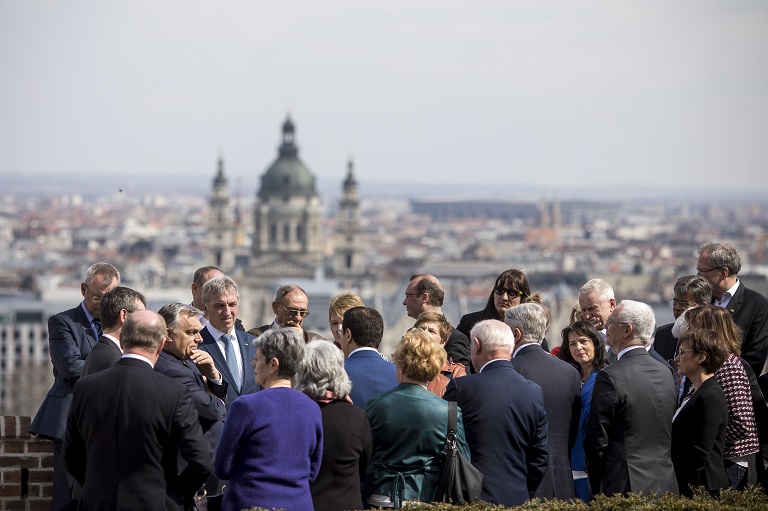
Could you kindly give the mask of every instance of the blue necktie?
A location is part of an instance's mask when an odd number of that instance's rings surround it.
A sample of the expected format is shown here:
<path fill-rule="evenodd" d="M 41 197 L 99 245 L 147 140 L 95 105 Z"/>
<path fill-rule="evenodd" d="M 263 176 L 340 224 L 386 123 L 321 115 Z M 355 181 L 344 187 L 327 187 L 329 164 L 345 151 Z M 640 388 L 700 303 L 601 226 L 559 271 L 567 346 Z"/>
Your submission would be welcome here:
<path fill-rule="evenodd" d="M 221 339 L 225 345 L 225 355 L 228 367 L 232 375 L 234 380 L 232 383 L 239 392 L 242 380 L 242 376 L 239 369 L 234 349 L 232 336 L 228 334 L 222 334 Z"/>
<path fill-rule="evenodd" d="M 93 330 L 97 340 L 101 337 L 102 333 L 102 327 L 100 322 L 98 319 L 94 319 L 93 321 L 92 319 L 92 330 Z"/>

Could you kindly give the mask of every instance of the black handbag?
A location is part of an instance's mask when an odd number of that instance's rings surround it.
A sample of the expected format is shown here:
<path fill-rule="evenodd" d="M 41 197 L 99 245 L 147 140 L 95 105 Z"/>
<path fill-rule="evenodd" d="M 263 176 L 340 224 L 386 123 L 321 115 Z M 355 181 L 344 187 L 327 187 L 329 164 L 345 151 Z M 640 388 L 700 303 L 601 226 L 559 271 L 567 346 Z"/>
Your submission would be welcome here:
<path fill-rule="evenodd" d="M 456 504 L 472 503 L 478 500 L 482 489 L 483 475 L 459 452 L 456 441 L 457 421 L 457 402 L 449 402 L 448 432 L 446 438 L 446 443 L 443 461 L 443 465 L 435 501 L 441 502 L 450 502 Z"/>

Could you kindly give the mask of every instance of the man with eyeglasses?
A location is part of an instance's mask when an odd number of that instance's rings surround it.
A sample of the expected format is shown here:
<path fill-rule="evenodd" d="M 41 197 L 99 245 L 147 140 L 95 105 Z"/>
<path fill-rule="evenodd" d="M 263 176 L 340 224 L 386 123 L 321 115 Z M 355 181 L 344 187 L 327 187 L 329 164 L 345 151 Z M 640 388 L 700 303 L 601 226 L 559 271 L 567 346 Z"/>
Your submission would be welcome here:
<path fill-rule="evenodd" d="M 235 399 L 243 395 L 257 392 L 261 388 L 255 381 L 250 365 L 256 353 L 255 339 L 253 335 L 236 329 L 235 325 L 239 308 L 239 290 L 234 280 L 224 275 L 218 275 L 204 284 L 202 292 L 203 304 L 208 322 L 199 333 L 203 340 L 199 345 L 199 349 L 206 351 L 210 354 L 216 368 L 227 385 L 226 402 L 227 411 Z"/>
<path fill-rule="evenodd" d="M 102 334 L 102 329 L 99 320 L 99 310 L 101 298 L 108 292 L 120 284 L 120 274 L 113 265 L 99 261 L 88 268 L 84 280 L 81 284 L 82 303 L 72 309 L 56 314 L 50 318 L 48 324 L 49 352 L 53 366 L 54 382 L 30 425 L 29 433 L 54 440 L 54 469 L 52 507 L 53 511 L 70 509 L 74 504 L 72 493 L 74 481 L 63 466 L 62 445 L 65 434 L 67 416 L 72 403 L 74 384 L 81 376 L 86 359 Z"/>
<path fill-rule="evenodd" d="M 686 275 L 677 279 L 674 288 L 674 297 L 670 300 L 675 321 L 687 308 L 709 304 L 712 293 L 712 288 L 708 281 L 702 277 L 695 275 Z M 677 340 L 672 334 L 673 322 L 657 328 L 654 339 L 653 347 L 658 354 L 669 363 L 673 362 L 677 345 Z"/>
<path fill-rule="evenodd" d="M 294 285 L 285 285 L 278 288 L 272 307 L 275 317 L 272 323 L 251 329 L 248 332 L 257 337 L 268 330 L 272 329 L 293 328 L 300 331 L 306 343 L 315 340 L 324 339 L 320 334 L 303 329 L 302 325 L 304 320 L 310 313 L 308 309 L 308 298 L 306 293 L 301 287 Z"/>
<path fill-rule="evenodd" d="M 712 304 L 725 308 L 730 312 L 734 321 L 741 329 L 743 333 L 741 356 L 750 364 L 756 375 L 760 376 L 767 373 L 766 358 L 768 351 L 768 299 L 759 293 L 746 287 L 737 277 L 741 267 L 741 260 L 735 248 L 728 244 L 716 243 L 707 243 L 698 249 L 697 274 L 707 280 L 712 286 Z"/>

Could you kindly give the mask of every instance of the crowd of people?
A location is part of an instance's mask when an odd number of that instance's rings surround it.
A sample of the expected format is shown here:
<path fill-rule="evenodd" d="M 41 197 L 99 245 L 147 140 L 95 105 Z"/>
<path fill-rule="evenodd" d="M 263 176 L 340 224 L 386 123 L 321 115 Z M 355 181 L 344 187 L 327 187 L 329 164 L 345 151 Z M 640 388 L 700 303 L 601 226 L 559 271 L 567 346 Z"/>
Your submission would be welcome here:
<path fill-rule="evenodd" d="M 700 247 L 696 274 L 679 277 L 671 301 L 675 323 L 657 327 L 652 307 L 629 298 L 617 301 L 610 283 L 596 278 L 582 285 L 569 325 L 560 332 L 549 331 L 553 317 L 520 269 L 505 270 L 492 285 L 485 309 L 464 315 L 454 328 L 442 312 L 444 289 L 435 275 L 419 274 L 409 278 L 403 304 L 415 325 L 404 333 L 389 361 L 378 349 L 384 332 L 383 316 L 351 291 L 334 296 L 328 310 L 330 336 L 306 330 L 301 325 L 309 313 L 307 292 L 294 284 L 279 287 L 272 305 L 273 321 L 247 331 L 238 317 L 238 285 L 215 266 L 202 267 L 193 276 L 191 304 L 171 303 L 152 313 L 141 293 L 120 285 L 120 273 L 103 261 L 90 266 L 81 285 L 82 303 L 49 319 L 49 338 L 55 381 L 30 426 L 31 433 L 54 440 L 55 456 L 53 509 L 191 509 L 204 499 L 209 509 L 355 510 L 369 508 L 400 508 L 411 502 L 433 502 L 437 495 L 447 438 L 455 438 L 458 449 L 483 475 L 481 500 L 510 507 L 534 498 L 591 500 L 596 494 L 667 493 L 689 495 L 699 485 L 716 497 L 722 489 L 766 481 L 765 456 L 768 452 L 768 409 L 762 390 L 768 390 L 768 300 L 738 280 L 741 263 L 737 251 L 727 244 L 710 243 Z M 449 433 L 449 402 L 457 402 L 456 432 Z"/>

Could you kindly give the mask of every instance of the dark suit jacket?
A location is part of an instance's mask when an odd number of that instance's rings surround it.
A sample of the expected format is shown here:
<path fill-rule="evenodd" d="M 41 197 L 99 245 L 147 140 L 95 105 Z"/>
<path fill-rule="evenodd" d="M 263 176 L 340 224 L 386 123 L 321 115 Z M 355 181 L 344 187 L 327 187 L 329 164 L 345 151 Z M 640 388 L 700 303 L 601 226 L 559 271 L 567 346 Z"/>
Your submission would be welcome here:
<path fill-rule="evenodd" d="M 470 373 L 470 345 L 468 337 L 454 327 L 452 327 L 450 335 L 444 347 L 445 350 L 449 358 L 455 363 L 461 364 L 465 366 L 467 373 Z"/>
<path fill-rule="evenodd" d="M 368 399 L 375 395 L 390 389 L 398 385 L 394 364 L 383 359 L 378 351 L 368 350 L 364 350 L 351 354 L 345 361 L 345 369 L 352 383 L 352 388 L 350 396 L 355 406 L 364 409 Z"/>
<path fill-rule="evenodd" d="M 716 378 L 712 377 L 703 383 L 677 415 L 673 423 L 672 432 L 672 459 L 680 493 L 687 496 L 693 495 L 688 485 L 698 486 L 703 485 L 707 490 L 716 491 L 730 486 L 723 459 L 728 415 L 728 407 L 723 391 Z"/>
<path fill-rule="evenodd" d="M 304 339 L 306 344 L 314 340 L 326 340 L 322 335 L 315 332 L 310 331 L 302 329 Z M 252 328 L 247 332 L 256 337 L 257 337 L 269 330 L 270 330 L 273 324 L 270 324 L 261 326 L 257 328 Z"/>
<path fill-rule="evenodd" d="M 102 335 L 87 358 L 83 369 L 82 376 L 86 376 L 113 367 L 119 361 L 122 355 L 121 349 L 110 339 Z"/>
<path fill-rule="evenodd" d="M 540 387 L 522 377 L 513 367 L 511 361 L 502 360 L 489 363 L 481 373 L 451 380 L 444 395 L 445 400 L 456 401 L 462 411 L 464 426 L 473 464 L 483 475 L 481 499 L 491 503 L 512 506 L 520 505 L 532 497 L 542 480 L 548 465 L 547 436 L 547 415 L 545 410 L 543 393 Z"/>
<path fill-rule="evenodd" d="M 548 440 L 549 464 L 541 484 L 533 496 L 538 498 L 556 498 L 567 500 L 575 497 L 569 450 L 575 445 L 581 410 L 581 389 L 579 373 L 574 367 L 544 351 L 538 343 L 523 346 L 511 362 L 514 368 L 525 378 L 537 384 L 543 390 L 544 404 L 548 419 Z"/>
<path fill-rule="evenodd" d="M 764 367 L 768 350 L 768 299 L 759 293 L 745 287 L 741 281 L 738 287 L 730 301 L 727 308 L 731 313 L 734 321 L 743 331 L 743 339 L 741 351 L 741 355 L 750 365 L 758 376 L 764 374 Z"/>
<path fill-rule="evenodd" d="M 675 386 L 675 390 L 676 396 L 680 396 L 680 378 L 675 369 L 671 366 L 669 362 L 665 359 L 651 346 L 647 351 L 653 358 L 663 364 L 671 372 L 673 382 Z"/>
<path fill-rule="evenodd" d="M 67 469 L 83 487 L 80 505 L 82 509 L 140 510 L 180 510 L 202 484 L 212 470 L 213 452 L 205 441 L 188 390 L 156 372 L 144 361 L 124 357 L 112 368 L 83 378 L 76 384 L 74 398 L 67 425 L 64 454 Z M 187 468 L 179 475 L 176 462 L 178 452 L 188 463 Z"/>
<path fill-rule="evenodd" d="M 469 340 L 471 330 L 474 325 L 478 322 L 482 320 L 482 315 L 483 311 L 478 311 L 469 313 L 462 316 L 456 329 L 463 333 Z"/>
<path fill-rule="evenodd" d="M 653 348 L 664 360 L 668 362 L 674 360 L 674 358 L 677 346 L 677 339 L 672 334 L 672 328 L 675 323 L 671 323 L 658 327 L 655 333 L 654 339 Z"/>
<path fill-rule="evenodd" d="M 255 381 L 254 373 L 250 368 L 250 364 L 256 353 L 256 346 L 254 342 L 255 338 L 250 333 L 235 330 L 243 362 L 243 377 L 238 386 L 233 384 L 233 377 L 230 371 L 223 354 L 216 341 L 212 336 L 207 326 L 200 331 L 203 341 L 199 346 L 199 348 L 209 352 L 213 359 L 216 367 L 222 375 L 222 379 L 227 385 L 226 407 L 228 411 L 231 404 L 234 400 L 242 395 L 254 393 L 262 388 Z"/>
<path fill-rule="evenodd" d="M 360 483 L 364 481 L 366 472 L 372 453 L 372 441 L 370 425 L 364 411 L 344 401 L 333 401 L 329 403 L 318 403 L 321 409 L 323 430 L 323 453 L 322 462 L 316 478 L 310 485 L 315 511 L 328 511 L 364 509 L 360 488 Z"/>
<path fill-rule="evenodd" d="M 635 492 L 677 493 L 678 489 L 671 460 L 671 440 L 672 418 L 676 409 L 676 398 L 673 383 L 667 368 L 651 357 L 644 348 L 629 350 L 617 361 L 598 372 L 595 383 L 587 432 L 584 444 L 587 469 L 593 492 L 607 494 Z"/>
<path fill-rule="evenodd" d="M 72 401 L 72 394 L 75 382 L 80 378 L 85 362 L 97 340 L 81 304 L 74 308 L 57 314 L 51 317 L 48 322 L 49 352 L 53 365 L 54 383 L 37 412 L 29 428 L 30 433 L 63 440 L 67 417 Z"/>

